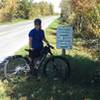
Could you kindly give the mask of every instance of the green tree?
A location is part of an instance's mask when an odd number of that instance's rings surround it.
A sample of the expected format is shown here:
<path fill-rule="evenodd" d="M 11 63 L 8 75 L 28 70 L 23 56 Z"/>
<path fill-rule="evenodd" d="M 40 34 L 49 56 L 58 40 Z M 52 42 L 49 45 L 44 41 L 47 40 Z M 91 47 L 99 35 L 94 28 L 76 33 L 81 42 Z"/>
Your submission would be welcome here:
<path fill-rule="evenodd" d="M 29 15 L 30 19 L 37 17 L 35 16 L 40 16 L 41 14 L 41 12 L 39 8 L 38 3 L 33 3 L 30 10 Z"/>
<path fill-rule="evenodd" d="M 21 0 L 19 3 L 19 5 L 17 11 L 17 17 L 27 19 L 29 18 L 29 13 L 31 8 L 30 4 L 28 0 Z"/>
<path fill-rule="evenodd" d="M 66 23 L 67 22 L 68 23 L 69 22 L 68 19 L 72 11 L 71 8 L 71 4 L 70 0 L 62 0 L 60 5 L 61 7 L 61 20 L 64 24 L 64 21 Z"/>
<path fill-rule="evenodd" d="M 39 16 L 43 16 L 52 15 L 53 13 L 53 8 L 52 4 L 48 4 L 47 2 L 42 2 L 38 3 L 33 3 L 31 7 L 29 15 L 31 19 L 32 18 Z"/>
<path fill-rule="evenodd" d="M 50 15 L 53 15 L 54 13 L 54 9 L 53 11 L 54 8 L 52 4 L 49 4 L 49 9 Z"/>

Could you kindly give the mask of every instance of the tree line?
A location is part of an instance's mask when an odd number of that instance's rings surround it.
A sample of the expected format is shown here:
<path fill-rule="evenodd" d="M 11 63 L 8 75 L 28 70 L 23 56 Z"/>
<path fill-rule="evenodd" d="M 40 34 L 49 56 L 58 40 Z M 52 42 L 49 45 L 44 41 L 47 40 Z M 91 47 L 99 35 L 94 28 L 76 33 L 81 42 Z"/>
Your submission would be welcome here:
<path fill-rule="evenodd" d="M 26 19 L 30 19 L 34 18 L 38 16 L 44 16 L 53 15 L 54 13 L 53 9 L 53 5 L 46 2 L 35 3 L 34 0 L 29 0 L 31 1 L 27 0 L 1 0 L 0 5 L 0 22 L 13 21 L 11 20 L 19 18 Z"/>

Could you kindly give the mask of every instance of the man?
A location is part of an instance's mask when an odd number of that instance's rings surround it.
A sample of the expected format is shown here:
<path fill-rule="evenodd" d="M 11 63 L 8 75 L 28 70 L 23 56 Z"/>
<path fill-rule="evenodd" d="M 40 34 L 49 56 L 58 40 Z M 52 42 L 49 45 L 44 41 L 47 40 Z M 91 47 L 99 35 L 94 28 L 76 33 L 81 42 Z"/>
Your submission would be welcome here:
<path fill-rule="evenodd" d="M 34 59 L 35 58 L 39 56 L 41 51 L 43 47 L 43 41 L 46 42 L 47 45 L 49 45 L 49 43 L 45 37 L 44 30 L 43 31 L 41 27 L 43 27 L 41 25 L 42 23 L 40 19 L 35 19 L 34 22 L 34 27 L 35 25 L 34 29 L 32 29 L 29 33 L 29 49 L 31 49 L 31 52 L 29 52 L 29 56 L 32 63 L 33 65 Z M 30 66 L 31 72 L 30 70 L 31 75 L 35 73 L 36 74 L 37 74 L 36 69 L 33 67 L 35 66 L 30 64 Z"/>

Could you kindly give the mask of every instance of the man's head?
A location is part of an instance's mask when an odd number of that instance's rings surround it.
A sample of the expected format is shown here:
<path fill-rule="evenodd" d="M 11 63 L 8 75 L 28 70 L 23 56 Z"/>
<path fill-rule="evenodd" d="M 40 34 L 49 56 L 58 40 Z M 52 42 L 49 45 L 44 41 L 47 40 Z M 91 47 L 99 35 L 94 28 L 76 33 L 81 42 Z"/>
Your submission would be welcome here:
<path fill-rule="evenodd" d="M 34 20 L 34 24 L 36 29 L 39 30 L 37 29 L 41 29 L 41 23 L 42 23 L 41 19 L 38 18 Z"/>

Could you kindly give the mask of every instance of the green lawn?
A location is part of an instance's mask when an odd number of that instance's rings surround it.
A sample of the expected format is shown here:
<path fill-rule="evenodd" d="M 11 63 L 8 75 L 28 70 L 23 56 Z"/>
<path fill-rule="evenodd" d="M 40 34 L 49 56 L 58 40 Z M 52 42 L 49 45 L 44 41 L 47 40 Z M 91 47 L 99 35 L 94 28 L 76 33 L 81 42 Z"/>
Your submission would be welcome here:
<path fill-rule="evenodd" d="M 73 43 L 73 49 L 66 52 L 66 57 L 69 59 L 71 67 L 71 75 L 69 80 L 65 82 L 57 81 L 53 81 L 48 79 L 44 77 L 42 77 L 40 81 L 38 81 L 35 79 L 31 80 L 33 81 L 22 80 L 24 81 L 17 83 L 19 84 L 14 84 L 5 82 L 5 83 L 0 82 L 0 100 L 100 100 L 100 79 L 97 80 L 96 78 L 99 77 L 96 75 L 94 76 L 95 72 L 97 74 L 96 71 L 100 71 L 100 63 L 94 61 L 90 53 L 84 48 L 79 45 L 83 42 L 82 40 L 78 38 L 74 38 Z M 46 37 L 52 45 L 56 47 L 56 38 L 55 31 L 60 21 L 56 20 L 45 30 L 46 34 Z M 25 55 L 26 53 L 24 50 L 24 48 L 28 48 L 28 46 L 25 46 L 25 47 L 18 51 L 16 54 L 20 54 Z M 55 55 L 59 55 L 61 54 L 61 50 L 56 49 L 52 51 Z"/>

